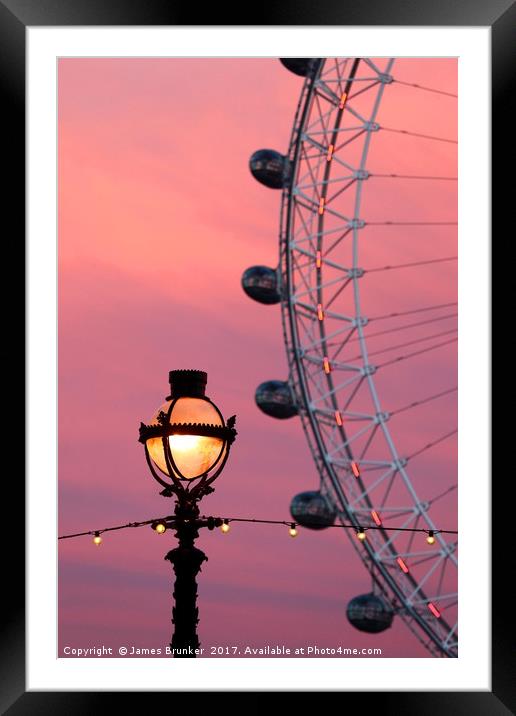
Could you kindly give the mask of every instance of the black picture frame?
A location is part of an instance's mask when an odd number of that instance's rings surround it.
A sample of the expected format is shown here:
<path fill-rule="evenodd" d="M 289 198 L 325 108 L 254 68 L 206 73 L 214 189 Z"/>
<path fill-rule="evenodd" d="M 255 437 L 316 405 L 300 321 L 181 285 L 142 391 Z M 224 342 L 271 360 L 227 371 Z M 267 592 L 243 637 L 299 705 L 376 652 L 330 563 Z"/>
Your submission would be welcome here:
<path fill-rule="evenodd" d="M 511 182 L 502 180 L 513 133 L 509 107 L 516 46 L 516 7 L 512 0 L 410 0 L 350 0 L 339 2 L 320 0 L 316 4 L 307 0 L 288 0 L 269 6 L 254 6 L 254 17 L 247 17 L 236 7 L 208 6 L 202 9 L 203 25 L 287 25 L 490 26 L 492 39 L 492 118 L 493 234 L 509 226 Z M 4 226 L 11 219 L 8 237 L 4 234 L 4 264 L 15 281 L 24 281 L 23 264 L 14 262 L 14 252 L 23 242 L 25 231 L 25 39 L 27 26 L 198 25 L 199 8 L 175 5 L 165 0 L 0 0 L 0 84 L 4 147 L 4 178 L 8 180 L 3 192 Z M 15 716 L 30 714 L 91 714 L 122 707 L 120 699 L 129 699 L 131 708 L 143 707 L 142 695 L 132 692 L 25 692 L 25 675 L 24 541 L 20 522 L 24 507 L 24 485 L 19 466 L 10 487 L 9 508 L 3 510 L 4 543 L 3 560 L 5 611 L 8 619 L 0 645 L 1 657 L 0 712 Z M 501 716 L 516 711 L 515 646 L 514 632 L 508 622 L 512 608 L 511 590 L 504 575 L 507 571 L 507 554 L 495 548 L 492 555 L 493 582 L 492 603 L 492 692 L 368 692 L 365 707 L 384 713 L 419 715 L 456 714 Z M 493 524 L 497 525 L 493 544 L 510 544 L 512 536 L 505 514 L 505 485 L 493 483 Z M 9 383 L 16 387 L 24 384 L 23 360 L 9 361 Z M 364 692 L 346 693 L 346 708 L 364 708 Z M 20 322 L 13 309 L 9 309 L 14 336 L 14 326 Z M 144 692 L 145 706 L 149 707 L 149 697 L 155 702 L 156 693 Z M 21 420 L 4 408 L 5 421 Z M 20 406 L 20 387 L 15 398 L 6 405 Z M 10 296 L 3 304 L 8 307 L 14 302 Z M 170 694 L 162 693 L 171 707 Z"/>

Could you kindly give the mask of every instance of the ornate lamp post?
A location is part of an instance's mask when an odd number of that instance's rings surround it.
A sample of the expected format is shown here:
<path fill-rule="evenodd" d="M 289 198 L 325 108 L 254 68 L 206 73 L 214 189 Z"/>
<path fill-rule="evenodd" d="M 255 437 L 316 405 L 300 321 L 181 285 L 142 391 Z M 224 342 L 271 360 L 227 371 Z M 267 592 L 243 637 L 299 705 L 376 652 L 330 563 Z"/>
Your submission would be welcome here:
<path fill-rule="evenodd" d="M 174 515 L 153 527 L 163 533 L 167 527 L 174 528 L 179 544 L 164 557 L 171 562 L 175 572 L 173 621 L 174 629 L 171 644 L 173 656 L 195 657 L 199 644 L 197 633 L 198 618 L 196 577 L 206 556 L 195 544 L 199 528 L 204 527 L 211 529 L 222 524 L 222 520 L 201 517 L 197 503 L 204 496 L 214 491 L 212 484 L 224 468 L 237 433 L 234 427 L 236 418 L 232 416 L 225 422 L 220 410 L 205 394 L 207 373 L 195 370 L 176 370 L 169 373 L 170 393 L 148 426 L 141 422 L 139 441 L 144 444 L 146 458 L 152 475 L 163 488 L 160 494 L 167 497 L 174 496 L 176 501 Z"/>

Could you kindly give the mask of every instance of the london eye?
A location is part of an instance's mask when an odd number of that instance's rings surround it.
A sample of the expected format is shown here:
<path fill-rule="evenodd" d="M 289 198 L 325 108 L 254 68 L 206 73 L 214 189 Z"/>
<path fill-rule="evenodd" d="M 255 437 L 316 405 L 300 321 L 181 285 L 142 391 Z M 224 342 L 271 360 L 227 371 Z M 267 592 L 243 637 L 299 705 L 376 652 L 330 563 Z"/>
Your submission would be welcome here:
<path fill-rule="evenodd" d="M 301 87 L 287 151 L 260 149 L 250 159 L 251 174 L 267 188 L 281 192 L 278 267 L 254 266 L 244 272 L 241 285 L 249 296 L 263 304 L 280 305 L 289 373 L 258 385 L 256 401 L 262 411 L 278 420 L 299 417 L 313 458 L 317 483 L 292 498 L 291 515 L 301 526 L 319 531 L 338 523 L 355 525 L 356 530 L 345 530 L 364 566 L 365 591 L 349 600 L 346 616 L 355 629 L 379 634 L 400 618 L 433 656 L 457 657 L 457 536 L 439 532 L 439 528 L 453 528 L 456 519 L 457 331 L 456 91 L 440 78 L 439 65 L 432 60 L 352 58 L 285 58 L 280 61 Z M 423 528 L 426 538 L 412 531 Z"/>

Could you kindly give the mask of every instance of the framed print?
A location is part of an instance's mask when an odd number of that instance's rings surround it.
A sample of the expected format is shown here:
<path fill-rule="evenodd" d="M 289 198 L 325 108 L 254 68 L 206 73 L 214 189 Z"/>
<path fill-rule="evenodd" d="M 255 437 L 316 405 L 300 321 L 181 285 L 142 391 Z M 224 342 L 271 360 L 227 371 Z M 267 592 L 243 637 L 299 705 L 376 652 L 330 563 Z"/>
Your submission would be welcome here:
<path fill-rule="evenodd" d="M 491 525 L 509 539 L 490 475 L 490 127 L 495 174 L 513 42 L 514 6 L 476 8 L 455 5 L 448 15 L 429 6 L 393 9 L 388 19 L 381 4 L 354 6 L 346 23 L 338 10 L 270 12 L 268 23 L 181 25 L 157 3 L 97 9 L 2 2 L 4 117 L 14 153 L 9 199 L 27 236 L 26 573 L 21 539 L 10 541 L 7 568 L 13 584 L 26 584 L 25 610 L 16 603 L 4 643 L 4 711 L 10 714 L 45 711 L 86 713 L 138 691 L 355 691 L 394 713 L 507 713 L 515 703 L 499 552 L 491 548 Z M 14 481 L 11 535 L 20 533 L 21 479 Z M 507 211 L 503 188 L 493 195 L 493 217 Z"/>

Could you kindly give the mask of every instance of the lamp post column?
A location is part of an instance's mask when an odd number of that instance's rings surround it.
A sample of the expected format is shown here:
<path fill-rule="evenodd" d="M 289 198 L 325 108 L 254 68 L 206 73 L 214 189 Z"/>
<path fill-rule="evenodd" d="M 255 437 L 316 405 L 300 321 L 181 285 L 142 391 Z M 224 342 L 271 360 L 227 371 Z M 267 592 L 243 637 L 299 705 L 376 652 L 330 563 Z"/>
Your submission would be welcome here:
<path fill-rule="evenodd" d="M 199 645 L 197 633 L 198 618 L 196 578 L 207 556 L 194 545 L 200 527 L 211 529 L 222 524 L 222 520 L 211 517 L 199 519 L 198 501 L 213 491 L 212 483 L 222 472 L 237 434 L 235 427 L 236 416 L 232 416 L 225 422 L 220 410 L 205 394 L 207 375 L 203 370 L 176 370 L 169 373 L 170 393 L 149 424 L 140 423 L 139 440 L 145 447 L 145 457 L 152 475 L 163 488 L 160 494 L 168 498 L 176 496 L 175 513 L 159 531 L 161 535 L 168 527 L 174 527 L 179 546 L 168 552 L 165 558 L 172 564 L 175 575 L 172 621 L 174 628 L 171 644 L 173 656 L 196 658 Z"/>
<path fill-rule="evenodd" d="M 180 544 L 166 554 L 165 559 L 171 562 L 176 577 L 173 590 L 174 605 L 172 611 L 172 622 L 174 626 L 174 630 L 170 646 L 174 657 L 195 658 L 200 645 L 197 633 L 197 625 L 199 621 L 197 602 L 197 583 L 196 578 L 201 568 L 202 563 L 208 559 L 203 551 L 195 547 L 195 539 L 199 536 L 197 522 L 199 511 L 196 505 L 178 503 L 176 507 L 175 534 Z"/>

